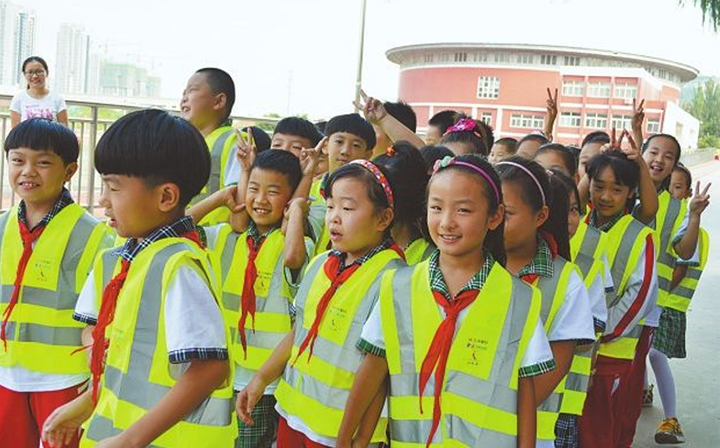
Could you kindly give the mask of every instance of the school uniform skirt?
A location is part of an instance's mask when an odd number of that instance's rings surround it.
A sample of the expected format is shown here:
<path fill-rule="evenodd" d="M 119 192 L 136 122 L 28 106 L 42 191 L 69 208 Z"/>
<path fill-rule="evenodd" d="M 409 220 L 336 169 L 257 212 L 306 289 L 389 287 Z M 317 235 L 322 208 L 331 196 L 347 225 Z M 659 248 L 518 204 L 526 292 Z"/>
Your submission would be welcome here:
<path fill-rule="evenodd" d="M 686 313 L 670 308 L 663 308 L 659 322 L 659 325 L 655 333 L 652 347 L 666 355 L 669 358 L 686 358 Z"/>

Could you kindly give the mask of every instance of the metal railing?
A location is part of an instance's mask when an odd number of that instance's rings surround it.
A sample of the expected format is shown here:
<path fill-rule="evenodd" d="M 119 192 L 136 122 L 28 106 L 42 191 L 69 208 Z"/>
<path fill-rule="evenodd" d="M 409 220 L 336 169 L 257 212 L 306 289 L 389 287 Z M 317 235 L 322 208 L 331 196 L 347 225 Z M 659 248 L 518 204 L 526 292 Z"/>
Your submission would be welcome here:
<path fill-rule="evenodd" d="M 102 183 L 93 165 L 93 155 L 97 143 L 109 126 L 118 118 L 128 113 L 146 107 L 141 105 L 131 105 L 108 102 L 99 102 L 68 100 L 69 120 L 68 126 L 77 134 L 80 145 L 80 152 L 78 162 L 78 170 L 67 186 L 73 196 L 74 200 L 94 214 L 98 212 L 98 206 L 97 202 L 102 192 Z M 18 200 L 8 182 L 7 161 L 3 153 L 0 159 L 0 212 L 8 209 L 15 205 Z M 3 146 L 5 139 L 11 128 L 10 115 L 8 109 L 12 96 L 0 93 L 0 134 Z M 262 123 L 274 125 L 278 119 L 252 117 L 232 116 L 233 126 L 240 127 Z M 176 113 L 177 111 L 169 110 L 169 112 Z"/>

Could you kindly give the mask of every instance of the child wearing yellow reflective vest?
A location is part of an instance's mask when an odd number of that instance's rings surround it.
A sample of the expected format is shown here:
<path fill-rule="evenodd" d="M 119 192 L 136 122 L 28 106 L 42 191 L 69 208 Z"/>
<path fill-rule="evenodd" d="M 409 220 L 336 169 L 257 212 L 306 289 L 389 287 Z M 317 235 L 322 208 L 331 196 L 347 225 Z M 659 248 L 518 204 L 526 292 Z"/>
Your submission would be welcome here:
<path fill-rule="evenodd" d="M 673 272 L 668 294 L 659 298 L 658 304 L 662 309 L 658 327 L 653 339 L 653 344 L 649 354 L 649 359 L 654 372 L 665 415 L 665 419 L 660 424 L 655 435 L 655 442 L 663 444 L 682 443 L 685 439 L 677 418 L 675 385 L 668 358 L 685 358 L 686 314 L 701 275 L 708 260 L 709 238 L 706 229 L 700 228 L 696 254 L 689 260 L 677 259 Z M 692 196 L 692 176 L 689 170 L 680 163 L 673 169 L 668 190 L 675 200 L 684 201 Z M 696 187 L 695 206 L 704 209 L 707 205 L 706 191 L 699 193 L 700 183 Z M 690 207 L 694 207 L 692 201 Z"/>
<path fill-rule="evenodd" d="M 232 367 L 228 360 L 228 333 L 221 314 L 217 287 L 209 256 L 190 217 L 184 216 L 188 201 L 204 187 L 210 172 L 210 157 L 205 149 L 201 134 L 186 121 L 159 110 L 143 110 L 124 116 L 107 130 L 98 144 L 95 154 L 96 169 L 102 174 L 104 190 L 100 200 L 110 224 L 120 236 L 128 238 L 123 247 L 102 253 L 85 285 L 75 311 L 77 318 L 91 325 L 85 330 L 91 342 L 91 388 L 77 399 L 57 409 L 44 423 L 43 440 L 57 447 L 85 421 L 80 447 L 108 447 L 151 446 L 167 448 L 231 446 L 237 435 L 232 398 Z"/>
<path fill-rule="evenodd" d="M 440 160 L 429 184 L 427 216 L 429 232 L 438 249 L 424 262 L 385 273 L 377 293 L 379 298 L 357 344 L 366 354 L 351 390 L 337 443 L 337 447 L 348 447 L 359 442 L 356 427 L 371 414 L 371 403 L 387 393 L 389 402 L 389 438 L 392 447 L 455 446 L 534 447 L 536 412 L 534 381 L 556 367 L 539 317 L 542 301 L 538 290 L 510 274 L 503 266 L 505 256 L 503 244 L 504 211 L 500 179 L 486 159 L 471 155 Z"/>
<path fill-rule="evenodd" d="M 606 295 L 613 292 L 612 280 L 605 256 L 606 235 L 582 222 L 580 214 L 580 198 L 576 184 L 567 174 L 555 169 L 551 169 L 553 178 L 560 181 L 564 186 L 569 198 L 568 225 L 568 233 L 570 237 L 570 253 L 572 261 L 579 269 L 588 292 L 593 318 L 596 340 L 594 344 L 576 348 L 566 383 L 557 424 L 555 430 L 556 437 L 555 444 L 556 448 L 579 448 L 579 417 L 582 413 L 599 338 L 605 330 L 607 315 Z M 579 231 L 581 223 L 584 224 L 583 233 Z M 581 247 L 586 250 L 581 252 Z M 602 254 L 596 257 L 596 253 Z"/>
<path fill-rule="evenodd" d="M 354 346 L 375 302 L 374 281 L 384 270 L 402 265 L 401 252 L 389 236 L 394 216 L 394 192 L 387 171 L 371 162 L 359 159 L 339 168 L 330 175 L 325 192 L 328 209 L 326 221 L 334 249 L 314 258 L 305 271 L 295 299 L 297 313 L 294 327 L 238 397 L 237 411 L 243 421 L 252 425 L 252 412 L 266 386 L 282 376 L 275 392 L 280 420 L 277 444 L 279 448 L 299 446 L 334 446 L 348 393 L 364 354 Z M 359 432 L 364 443 L 376 444 L 385 440 L 386 418 L 379 424 L 371 418 Z M 376 404 L 373 415 L 379 415 L 383 404 L 380 399 Z"/>
<path fill-rule="evenodd" d="M 320 254 L 332 248 L 329 232 L 326 226 L 326 221 L 325 217 L 327 209 L 324 199 L 329 176 L 339 168 L 354 160 L 361 159 L 370 159 L 372 155 L 372 150 L 376 142 L 375 132 L 370 124 L 358 114 L 347 114 L 334 117 L 328 121 L 324 131 L 328 139 L 324 149 L 328 156 L 328 172 L 320 178 L 315 180 L 312 185 L 310 196 L 317 200 L 310 207 L 309 221 L 315 242 L 315 255 Z"/>
<path fill-rule="evenodd" d="M 589 225 L 607 233 L 607 257 L 610 263 L 614 290 L 608 297 L 608 315 L 606 328 L 602 337 L 591 386 L 588 393 L 580 423 L 580 447 L 613 447 L 620 433 L 620 419 L 619 410 L 615 408 L 620 397 L 614 391 L 617 381 L 630 370 L 642 328 L 640 321 L 655 304 L 657 285 L 655 274 L 655 247 L 652 230 L 633 218 L 627 211 L 631 206 L 640 176 L 640 164 L 629 159 L 625 151 L 611 148 L 591 158 L 587 168 L 592 202 L 594 207 L 585 220 Z"/>
<path fill-rule="evenodd" d="M 291 330 L 293 313 L 292 302 L 299 273 L 313 252 L 312 240 L 303 237 L 305 214 L 308 208 L 307 191 L 297 192 L 303 176 L 300 162 L 293 153 L 280 150 L 270 150 L 257 154 L 241 154 L 241 172 L 237 195 L 242 197 L 240 204 L 245 206 L 241 216 L 230 220 L 239 227 L 234 231 L 229 224 L 205 228 L 209 246 L 216 257 L 216 270 L 220 275 L 224 316 L 232 338 L 232 352 L 235 365 L 234 390 L 239 391 L 244 389 L 275 348 Z M 267 386 L 252 415 L 255 425 L 251 427 L 239 421 L 238 447 L 270 447 L 276 439 L 279 416 L 276 411 L 274 394 L 278 381 Z M 316 164 L 317 152 L 303 149 L 305 158 Z M 314 167 L 310 168 L 306 176 L 312 179 Z M 282 230 L 284 216 L 288 221 Z M 303 196 L 292 200 L 293 194 Z"/>
<path fill-rule="evenodd" d="M 373 159 L 374 163 L 381 165 L 389 171 L 395 180 L 395 194 L 398 213 L 392 228 L 392 236 L 395 242 L 402 248 L 405 255 L 405 260 L 408 265 L 413 265 L 425 260 L 434 252 L 434 246 L 423 235 L 427 235 L 424 212 L 424 204 L 428 178 L 423 159 L 419 151 L 413 146 L 406 142 L 401 141 L 394 144 L 385 153 Z"/>
<path fill-rule="evenodd" d="M 196 71 L 188 80 L 180 102 L 180 114 L 194 126 L 203 136 L 211 157 L 211 172 L 205 187 L 191 200 L 191 206 L 224 188 L 237 182 L 239 169 L 235 155 L 238 134 L 245 135 L 233 127 L 230 118 L 236 95 L 234 82 L 228 73 L 218 68 L 206 67 Z M 204 217 L 201 225 L 212 225 L 228 221 L 230 214 L 228 209 L 221 207 Z"/>
<path fill-rule="evenodd" d="M 537 447 L 555 447 L 556 425 L 563 401 L 573 399 L 564 395 L 568 377 L 573 385 L 577 375 L 588 379 L 589 371 L 580 373 L 570 372 L 577 346 L 589 346 L 595 341 L 595 330 L 588 292 L 578 267 L 569 261 L 570 255 L 568 228 L 569 201 L 567 192 L 560 180 L 548 175 L 546 170 L 536 162 L 513 156 L 498 162 L 495 166 L 501 177 L 506 217 L 504 235 L 508 271 L 539 289 L 542 296 L 541 319 L 550 344 L 557 367 L 552 373 L 534 379 L 536 401 L 538 405 L 537 430 Z M 567 444 L 567 440 L 560 440 L 560 444 Z"/>
<path fill-rule="evenodd" d="M 112 245 L 112 239 L 107 228 L 74 202 L 64 184 L 70 180 L 78 168 L 79 145 L 75 134 L 64 125 L 38 118 L 25 121 L 14 127 L 5 140 L 4 147 L 8 166 L 9 184 L 21 200 L 19 204 L 0 215 L 0 378 L 0 426 L 3 430 L 3 442 L 5 446 L 37 448 L 40 444 L 40 432 L 44 420 L 58 407 L 76 398 L 82 391 L 89 377 L 87 358 L 83 355 L 71 357 L 70 353 L 82 347 L 81 334 L 84 325 L 73 321 L 72 314 L 81 288 L 99 251 Z M 77 447 L 79 439 L 75 436 L 68 438 L 68 446 Z"/>

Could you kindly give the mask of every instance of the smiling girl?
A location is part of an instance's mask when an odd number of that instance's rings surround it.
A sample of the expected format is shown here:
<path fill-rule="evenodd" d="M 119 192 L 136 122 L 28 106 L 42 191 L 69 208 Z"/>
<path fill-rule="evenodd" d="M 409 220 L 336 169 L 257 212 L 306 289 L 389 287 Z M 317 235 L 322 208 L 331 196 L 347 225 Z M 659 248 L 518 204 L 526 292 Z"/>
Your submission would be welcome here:
<path fill-rule="evenodd" d="M 13 128 L 22 121 L 32 118 L 43 118 L 67 125 L 68 121 L 67 107 L 63 98 L 55 92 L 51 92 L 47 86 L 47 78 L 49 74 L 49 67 L 43 58 L 36 56 L 31 56 L 22 63 L 22 72 L 26 83 L 26 89 L 14 96 L 10 106 L 11 124 Z"/>

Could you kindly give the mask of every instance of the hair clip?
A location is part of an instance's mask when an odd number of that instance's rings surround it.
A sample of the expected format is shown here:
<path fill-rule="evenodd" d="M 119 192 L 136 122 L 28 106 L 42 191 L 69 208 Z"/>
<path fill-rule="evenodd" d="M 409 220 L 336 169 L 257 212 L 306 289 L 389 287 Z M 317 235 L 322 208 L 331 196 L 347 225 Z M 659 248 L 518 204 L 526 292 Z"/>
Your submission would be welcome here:
<path fill-rule="evenodd" d="M 386 155 L 389 157 L 393 157 L 396 153 L 394 146 L 389 146 L 391 147 L 386 148 Z"/>
<path fill-rule="evenodd" d="M 471 118 L 463 118 L 453 125 L 448 128 L 444 135 L 455 132 L 474 132 L 477 136 L 477 130 L 476 132 L 477 125 L 476 121 Z"/>

